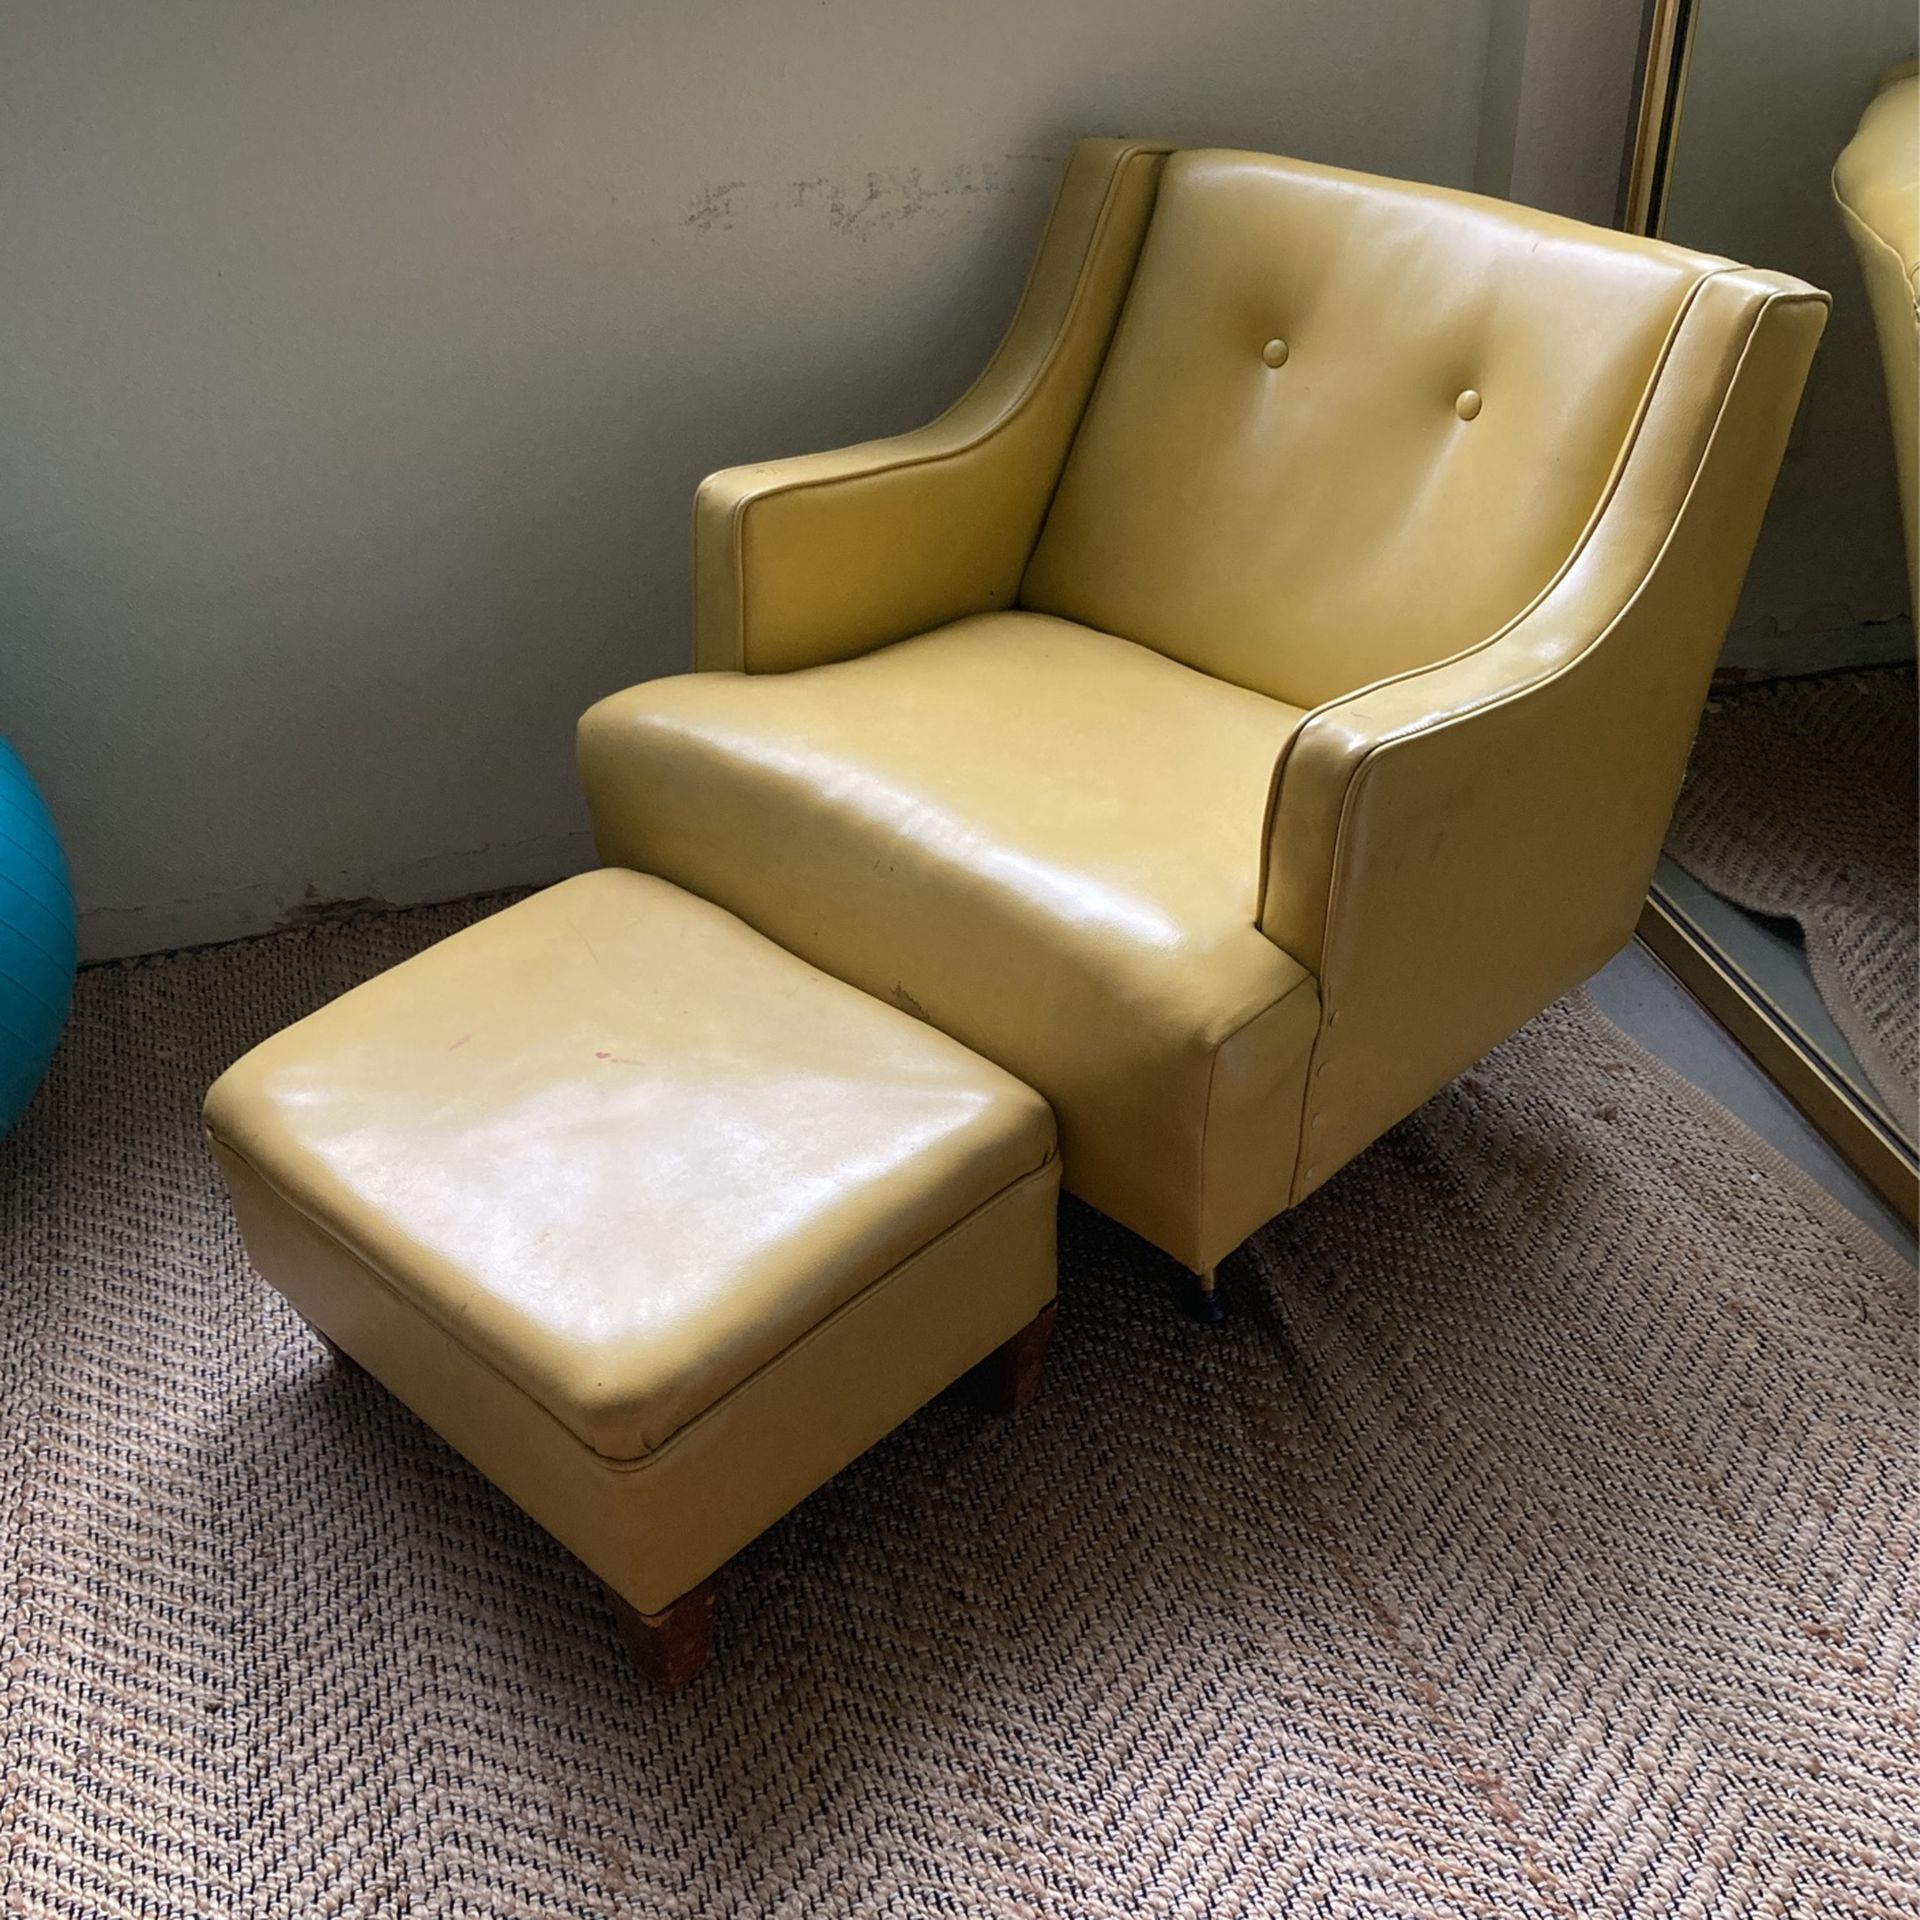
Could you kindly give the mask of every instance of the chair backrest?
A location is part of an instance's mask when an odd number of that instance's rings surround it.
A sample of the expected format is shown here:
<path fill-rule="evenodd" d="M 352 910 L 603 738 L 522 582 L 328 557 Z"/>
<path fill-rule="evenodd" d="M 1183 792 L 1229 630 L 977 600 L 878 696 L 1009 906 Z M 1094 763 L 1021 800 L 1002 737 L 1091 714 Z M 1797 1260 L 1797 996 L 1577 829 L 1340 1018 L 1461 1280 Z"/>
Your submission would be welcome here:
<path fill-rule="evenodd" d="M 1021 604 L 1120 634 L 1209 673 L 1304 707 L 1453 655 L 1491 636 L 1529 606 L 1569 562 L 1620 464 L 1674 328 L 1696 286 L 1726 262 L 1483 198 L 1256 154 L 1194 150 L 1169 158 L 1126 305 L 1021 588 Z"/>

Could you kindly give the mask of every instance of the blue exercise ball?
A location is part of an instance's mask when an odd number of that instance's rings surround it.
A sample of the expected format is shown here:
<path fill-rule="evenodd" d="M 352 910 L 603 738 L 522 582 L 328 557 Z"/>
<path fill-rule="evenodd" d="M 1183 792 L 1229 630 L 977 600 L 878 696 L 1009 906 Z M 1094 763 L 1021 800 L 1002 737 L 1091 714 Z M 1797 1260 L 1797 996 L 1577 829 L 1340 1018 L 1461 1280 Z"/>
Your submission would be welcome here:
<path fill-rule="evenodd" d="M 66 863 L 51 816 L 26 769 L 4 740 L 0 740 L 0 1135 L 9 1130 L 29 1102 L 44 1073 L 67 1014 L 75 969 L 74 912 Z"/>

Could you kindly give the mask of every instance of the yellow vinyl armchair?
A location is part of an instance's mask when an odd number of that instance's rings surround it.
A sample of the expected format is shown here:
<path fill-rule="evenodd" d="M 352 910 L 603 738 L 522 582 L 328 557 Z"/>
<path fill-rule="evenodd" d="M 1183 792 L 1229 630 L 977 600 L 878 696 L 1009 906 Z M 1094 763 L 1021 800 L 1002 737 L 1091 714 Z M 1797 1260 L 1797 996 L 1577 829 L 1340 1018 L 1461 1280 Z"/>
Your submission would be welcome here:
<path fill-rule="evenodd" d="M 695 504 L 696 672 L 614 694 L 582 720 L 580 758 L 602 856 L 696 891 L 821 968 L 920 1016 L 1042 1091 L 1058 1113 L 1067 1186 L 1201 1274 L 1625 943 L 1639 911 L 1705 692 L 1827 309 L 1822 293 L 1782 276 L 1469 195 L 1254 154 L 1090 140 L 1076 150 L 1013 327 L 980 382 L 938 422 L 896 439 L 714 475 Z"/>

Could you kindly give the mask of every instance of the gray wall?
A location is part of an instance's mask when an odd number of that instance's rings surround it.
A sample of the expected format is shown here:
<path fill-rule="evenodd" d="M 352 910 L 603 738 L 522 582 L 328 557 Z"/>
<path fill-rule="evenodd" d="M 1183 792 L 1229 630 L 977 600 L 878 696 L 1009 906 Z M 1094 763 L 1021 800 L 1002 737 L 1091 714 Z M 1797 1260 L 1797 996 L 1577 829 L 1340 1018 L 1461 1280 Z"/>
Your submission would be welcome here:
<path fill-rule="evenodd" d="M 1644 0 L 1491 0 L 1488 57 L 1474 186 L 1480 190 L 1606 225 L 1613 224 L 1638 80 Z"/>
<path fill-rule="evenodd" d="M 686 527 L 692 486 L 714 466 L 842 442 L 918 422 L 963 387 L 1003 327 L 1070 141 L 1095 130 L 1247 145 L 1461 185 L 1488 178 L 1481 151 L 1495 0 L 979 0 L 734 0 L 723 6 L 680 0 L 0 0 L 0 721 L 43 781 L 67 837 L 91 957 L 232 937 L 336 898 L 425 899 L 564 872 L 589 860 L 570 762 L 573 718 L 595 696 L 687 659 Z M 1520 86 L 1511 138 L 1492 170 L 1518 184 L 1531 151 Z M 1598 193 L 1586 161 L 1572 187 L 1534 172 L 1534 198 Z"/>

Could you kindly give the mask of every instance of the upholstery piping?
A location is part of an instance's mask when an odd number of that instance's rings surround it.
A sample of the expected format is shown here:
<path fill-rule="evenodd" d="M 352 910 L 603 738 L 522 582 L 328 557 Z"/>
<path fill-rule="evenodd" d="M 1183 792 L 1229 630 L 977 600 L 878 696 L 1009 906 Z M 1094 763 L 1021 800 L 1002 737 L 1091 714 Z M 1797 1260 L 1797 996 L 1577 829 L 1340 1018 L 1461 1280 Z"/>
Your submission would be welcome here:
<path fill-rule="evenodd" d="M 1298 739 L 1314 719 L 1383 689 L 1450 666 L 1491 647 L 1516 630 L 1541 607 L 1584 556 L 1602 522 L 1640 440 L 1660 382 L 1684 323 L 1708 280 L 1743 268 L 1725 267 L 1703 272 L 1685 291 L 1651 367 L 1627 433 L 1588 518 L 1566 558 L 1530 601 L 1494 632 L 1446 657 L 1385 676 L 1314 707 L 1282 744 L 1271 778 L 1262 829 L 1260 882 L 1256 902 L 1256 924 L 1264 922 L 1271 867 L 1269 851 L 1283 776 Z"/>
<path fill-rule="evenodd" d="M 1599 649 L 1633 610 L 1663 561 L 1687 513 L 1739 385 L 1740 378 L 1765 319 L 1776 305 L 1828 304 L 1825 295 L 1772 293 L 1757 307 L 1688 483 L 1657 550 L 1615 614 L 1575 651 L 1544 673 L 1504 688 L 1472 706 L 1444 715 L 1416 720 L 1370 744 L 1346 786 L 1336 836 L 1329 890 L 1330 903 L 1339 899 L 1350 848 L 1352 819 L 1362 789 L 1380 755 L 1391 747 L 1437 733 L 1485 713 L 1517 703 L 1567 676 Z M 1309 1072 L 1316 1066 L 1333 1011 L 1325 984 L 1335 970 L 1323 956 L 1320 1028 L 1314 1044 Z M 1292 1193 L 1297 1201 L 1307 1142 L 1303 1139 L 1296 1153 Z M 1328 912 L 1328 945 L 1334 937 L 1335 914 Z"/>

